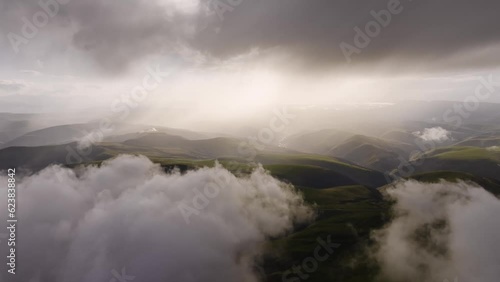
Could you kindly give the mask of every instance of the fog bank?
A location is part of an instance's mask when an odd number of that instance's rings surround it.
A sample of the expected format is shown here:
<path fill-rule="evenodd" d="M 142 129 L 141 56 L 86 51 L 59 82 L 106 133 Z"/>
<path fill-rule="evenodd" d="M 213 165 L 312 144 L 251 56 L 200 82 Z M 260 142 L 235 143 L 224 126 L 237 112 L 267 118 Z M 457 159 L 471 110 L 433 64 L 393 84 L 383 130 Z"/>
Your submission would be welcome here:
<path fill-rule="evenodd" d="M 119 276 L 125 274 L 139 281 L 258 281 L 258 275 L 254 269 L 254 262 L 261 253 L 261 246 L 269 236 L 281 235 L 292 229 L 294 224 L 312 219 L 313 213 L 293 188 L 273 178 L 260 167 L 247 178 L 238 178 L 220 166 L 202 169 L 181 174 L 177 172 L 167 174 L 145 157 L 121 156 L 105 163 L 100 167 L 90 167 L 75 171 L 55 166 L 49 167 L 35 175 L 18 180 L 17 274 L 6 277 L 5 263 L 1 267 L 0 281 L 61 282 L 72 281 L 76 282 L 119 281 Z M 6 210 L 6 193 L 0 193 L 0 209 Z M 1 253 L 7 253 L 6 244 L 1 244 Z M 5 222 L 7 214 L 1 213 L 0 220 Z M 0 181 L 7 183 L 6 179 L 0 176 Z"/>

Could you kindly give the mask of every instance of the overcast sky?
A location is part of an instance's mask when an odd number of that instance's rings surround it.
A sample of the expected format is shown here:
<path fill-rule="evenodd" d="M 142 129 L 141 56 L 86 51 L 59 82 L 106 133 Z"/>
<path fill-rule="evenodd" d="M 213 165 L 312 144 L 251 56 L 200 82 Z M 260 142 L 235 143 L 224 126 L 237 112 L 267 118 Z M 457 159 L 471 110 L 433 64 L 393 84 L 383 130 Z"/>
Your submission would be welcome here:
<path fill-rule="evenodd" d="M 491 75 L 499 81 L 500 21 L 500 2 L 493 0 L 400 0 L 347 1 L 343 0 L 61 0 L 0 0 L 0 111 L 23 112 L 44 112 L 91 108 L 107 109 L 116 99 L 138 87 L 154 68 L 170 74 L 163 76 L 158 86 L 148 90 L 146 105 L 188 107 L 206 112 L 220 112 L 222 108 L 228 114 L 253 111 L 273 103 L 301 103 L 305 104 L 391 102 L 401 99 L 446 100 L 460 100 L 474 93 L 478 77 Z M 500 101 L 494 95 L 490 101 Z"/>

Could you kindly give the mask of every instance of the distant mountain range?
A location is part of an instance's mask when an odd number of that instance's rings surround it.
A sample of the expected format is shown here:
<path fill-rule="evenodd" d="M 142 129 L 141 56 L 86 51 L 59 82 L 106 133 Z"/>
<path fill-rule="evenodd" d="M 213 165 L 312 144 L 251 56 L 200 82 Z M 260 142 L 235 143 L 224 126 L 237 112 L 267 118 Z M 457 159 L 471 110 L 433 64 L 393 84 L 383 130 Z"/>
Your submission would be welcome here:
<path fill-rule="evenodd" d="M 452 109 L 457 102 L 406 102 L 398 104 L 367 109 L 363 115 L 370 114 L 372 118 L 364 123 L 352 122 L 351 127 L 340 126 L 344 123 L 333 123 L 331 128 L 316 129 L 312 128 L 283 136 L 267 144 L 260 142 L 254 149 L 255 153 L 250 159 L 240 153 L 242 144 L 248 145 L 252 132 L 259 132 L 248 127 L 242 127 L 243 135 L 224 133 L 201 132 L 159 126 L 118 123 L 113 125 L 112 130 L 103 131 L 98 122 L 80 123 L 50 126 L 26 132 L 31 127 L 37 128 L 54 117 L 49 117 L 44 121 L 28 122 L 29 118 L 44 118 L 40 115 L 31 116 L 27 115 L 1 114 L 5 119 L 0 122 L 0 137 L 13 132 L 16 127 L 18 136 L 0 145 L 0 170 L 11 166 L 22 167 L 35 171 L 51 164 L 73 165 L 99 162 L 121 154 L 142 154 L 160 162 L 167 160 L 228 160 L 261 163 L 280 176 L 290 176 L 297 183 L 310 183 L 305 186 L 320 187 L 357 184 L 374 187 L 382 183 L 380 175 L 393 173 L 406 163 L 414 168 L 414 174 L 438 171 L 451 171 L 468 173 L 496 180 L 499 160 L 495 156 L 499 153 L 496 149 L 500 144 L 500 104 L 481 104 L 481 111 L 469 112 L 459 128 L 438 119 L 447 110 Z M 78 154 L 79 142 L 86 140 L 85 136 L 91 136 L 92 144 L 85 154 Z M 334 110 L 321 112 L 322 118 L 353 114 Z M 303 120 L 291 126 L 290 132 L 297 131 Z M 312 178 L 316 178 L 317 184 L 310 184 Z M 368 178 L 362 171 L 370 171 Z M 393 115 L 393 120 L 386 119 Z M 302 111 L 312 110 L 307 108 Z"/>

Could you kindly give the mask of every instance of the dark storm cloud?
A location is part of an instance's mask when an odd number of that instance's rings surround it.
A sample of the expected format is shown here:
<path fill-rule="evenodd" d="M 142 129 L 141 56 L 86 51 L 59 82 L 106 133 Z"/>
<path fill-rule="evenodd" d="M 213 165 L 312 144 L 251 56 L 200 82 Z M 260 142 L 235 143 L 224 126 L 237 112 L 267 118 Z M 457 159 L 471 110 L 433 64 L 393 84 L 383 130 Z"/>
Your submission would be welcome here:
<path fill-rule="evenodd" d="M 235 55 L 253 47 L 274 48 L 283 52 L 289 52 L 298 60 L 317 66 L 325 66 L 346 65 L 346 60 L 339 46 L 343 41 L 354 46 L 355 26 L 364 30 L 367 23 L 374 20 L 371 11 L 388 10 L 389 0 L 362 1 L 300 0 L 279 0 L 257 1 L 243 0 L 243 3 L 232 11 L 225 13 L 221 31 L 216 34 L 205 34 L 195 42 L 196 46 L 206 49 L 218 56 L 226 57 Z M 386 27 L 382 27 L 379 35 L 372 38 L 370 44 L 362 49 L 361 53 L 352 55 L 352 62 L 370 62 L 379 61 L 387 57 L 393 57 L 405 62 L 411 61 L 418 62 L 426 61 L 431 63 L 459 52 L 500 43 L 500 33 L 496 30 L 500 24 L 498 13 L 500 9 L 500 2 L 489 0 L 470 1 L 466 0 L 420 1 L 400 0 L 399 14 L 392 14 L 392 19 Z M 474 53 L 476 64 L 485 65 L 498 63 L 498 56 L 485 58 Z M 468 58 L 460 58 L 447 64 L 458 66 L 463 66 L 461 62 L 469 64 Z"/>
<path fill-rule="evenodd" d="M 81 27 L 74 35 L 73 42 L 78 48 L 83 49 L 93 54 L 96 59 L 108 68 L 121 68 L 129 62 L 148 55 L 172 52 L 183 44 L 184 39 L 190 36 L 195 27 L 196 19 L 194 15 L 183 13 L 173 0 L 161 0 L 156 2 L 165 2 L 161 5 L 153 1 L 129 1 L 109 0 L 105 1 L 93 0 L 75 5 L 75 14 L 76 20 Z"/>
<path fill-rule="evenodd" d="M 8 33 L 14 33 L 28 40 L 27 44 L 19 44 L 20 51 L 30 43 L 31 38 L 23 33 L 23 27 L 27 26 L 25 18 L 38 30 L 30 33 L 34 34 L 33 40 L 51 40 L 49 37 L 60 31 L 60 28 L 73 30 L 71 36 L 67 42 L 68 46 L 73 46 L 89 55 L 100 65 L 105 69 L 111 71 L 120 71 L 127 67 L 129 63 L 149 55 L 156 54 L 172 50 L 181 39 L 189 34 L 190 25 L 195 22 L 193 16 L 178 9 L 176 2 L 171 0 L 151 1 L 89 0 L 49 0 L 33 1 L 23 0 L 17 1 L 1 0 L 0 22 L 1 30 L 6 38 Z M 34 17 L 38 13 L 45 13 L 49 19 L 47 23 L 36 26 Z M 6 39 L 7 44 L 11 45 L 11 38 Z"/>
<path fill-rule="evenodd" d="M 372 64 L 389 59 L 401 66 L 422 65 L 433 68 L 487 67 L 498 63 L 497 48 L 500 38 L 497 28 L 500 24 L 500 2 L 491 0 L 443 0 L 439 1 L 423 0 L 380 0 L 368 1 L 320 0 L 202 0 L 197 11 L 187 13 L 178 7 L 184 1 L 164 0 L 159 1 L 74 0 L 60 6 L 60 11 L 52 18 L 45 29 L 60 25 L 70 26 L 74 31 L 68 43 L 88 54 L 99 64 L 106 69 L 113 71 L 124 69 L 130 62 L 155 54 L 169 54 L 187 46 L 210 56 L 224 59 L 245 53 L 254 48 L 290 56 L 299 63 L 316 68 L 346 66 L 347 60 L 339 45 L 343 42 L 359 49 L 349 56 L 355 64 Z M 40 7 L 37 1 L 22 0 L 18 1 L 1 0 L 0 23 L 4 32 L 20 32 L 23 16 L 30 18 Z M 366 24 L 375 20 L 372 11 L 388 10 L 391 5 L 400 12 L 391 14 L 391 19 L 362 49 L 355 44 L 356 26 L 364 31 Z M 205 7 L 217 8 L 219 12 L 205 13 Z"/>

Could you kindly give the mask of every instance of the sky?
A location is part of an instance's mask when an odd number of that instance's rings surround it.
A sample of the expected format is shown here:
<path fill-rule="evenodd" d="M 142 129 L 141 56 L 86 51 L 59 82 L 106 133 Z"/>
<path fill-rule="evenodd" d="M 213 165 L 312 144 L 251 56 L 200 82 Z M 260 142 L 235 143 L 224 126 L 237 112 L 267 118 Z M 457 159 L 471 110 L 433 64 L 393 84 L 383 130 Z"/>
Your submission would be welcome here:
<path fill-rule="evenodd" d="M 500 77 L 499 59 L 500 35 L 498 31 L 500 2 L 491 0 L 419 0 L 385 0 L 363 1 L 330 0 L 41 0 L 0 0 L 0 112 L 42 112 L 109 111 L 113 104 L 141 88 L 153 70 L 157 78 L 136 102 L 146 109 L 185 109 L 193 115 L 216 115 L 222 118 L 251 114 L 273 104 L 334 104 L 388 102 L 410 99 L 429 100 L 462 100 L 474 93 L 479 77 Z M 491 96 L 491 102 L 500 102 L 498 96 Z"/>

